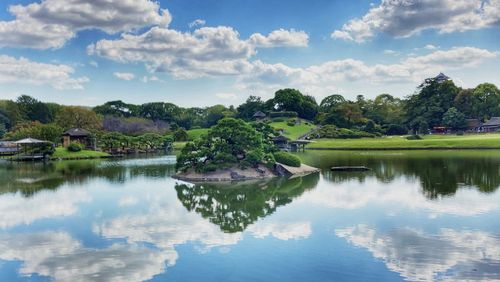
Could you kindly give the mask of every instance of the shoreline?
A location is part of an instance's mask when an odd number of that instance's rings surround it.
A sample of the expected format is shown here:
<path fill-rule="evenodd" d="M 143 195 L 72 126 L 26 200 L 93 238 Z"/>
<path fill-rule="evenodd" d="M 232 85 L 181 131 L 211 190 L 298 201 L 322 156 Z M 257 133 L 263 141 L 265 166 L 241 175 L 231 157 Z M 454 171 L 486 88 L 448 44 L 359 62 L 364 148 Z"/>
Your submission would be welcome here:
<path fill-rule="evenodd" d="M 399 150 L 404 151 L 427 150 L 500 150 L 500 147 L 400 147 L 378 148 L 355 148 L 357 147 L 351 148 L 347 147 L 337 148 L 322 147 L 308 148 L 306 146 L 306 150 L 313 150 L 336 151 L 384 151 Z"/>
<path fill-rule="evenodd" d="M 192 183 L 215 182 L 235 182 L 253 180 L 262 180 L 280 177 L 296 177 L 308 175 L 314 173 L 320 172 L 320 169 L 303 164 L 299 167 L 292 167 L 277 163 L 273 169 L 271 169 L 263 165 L 260 165 L 256 168 L 241 169 L 237 167 L 229 168 L 206 173 L 199 173 L 194 171 L 190 171 L 178 173 L 172 176 L 174 179 Z"/>

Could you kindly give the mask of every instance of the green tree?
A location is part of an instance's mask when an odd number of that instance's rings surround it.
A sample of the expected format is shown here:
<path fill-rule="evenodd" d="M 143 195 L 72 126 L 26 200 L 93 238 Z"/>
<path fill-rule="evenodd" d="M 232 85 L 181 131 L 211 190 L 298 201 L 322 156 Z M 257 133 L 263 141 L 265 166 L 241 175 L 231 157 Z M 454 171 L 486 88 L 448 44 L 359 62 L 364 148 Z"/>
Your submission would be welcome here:
<path fill-rule="evenodd" d="M 181 170 L 186 170 L 190 168 L 194 168 L 199 171 L 203 171 L 210 168 L 224 167 L 232 163 L 239 163 L 242 168 L 262 161 L 264 155 L 263 150 L 262 135 L 258 132 L 250 125 L 239 119 L 229 118 L 224 118 L 219 121 L 209 132 L 207 136 L 202 137 L 194 142 L 189 142 L 182 150 L 177 162 L 177 168 Z"/>
<path fill-rule="evenodd" d="M 187 141 L 189 138 L 188 134 L 186 130 L 182 128 L 180 128 L 175 131 L 174 130 L 173 137 L 174 141 Z"/>
<path fill-rule="evenodd" d="M 16 125 L 11 131 L 7 133 L 5 137 L 10 140 L 17 140 L 30 137 L 33 138 L 50 141 L 54 143 L 58 143 L 61 139 L 61 135 L 63 131 L 62 128 L 54 124 L 43 124 L 37 121 L 35 122 L 29 122 Z"/>
<path fill-rule="evenodd" d="M 419 92 L 409 97 L 409 98 L 406 104 L 407 116 L 407 120 L 409 124 L 413 125 L 412 129 L 416 130 L 415 124 L 416 125 L 420 124 L 420 120 L 424 120 L 430 128 L 441 125 L 444 113 L 450 108 L 453 107 L 455 98 L 459 92 L 459 88 L 451 81 L 440 82 L 435 79 L 427 79 L 419 88 Z"/>
<path fill-rule="evenodd" d="M 133 117 L 139 115 L 139 106 L 131 104 L 128 104 L 120 100 L 115 101 L 111 101 L 99 106 L 94 107 L 93 109 L 96 113 L 104 116 L 125 117 Z"/>
<path fill-rule="evenodd" d="M 467 127 L 465 115 L 457 110 L 455 107 L 451 107 L 443 116 L 443 124 L 451 128 L 456 130 L 460 129 L 464 129 Z"/>
<path fill-rule="evenodd" d="M 102 128 L 102 123 L 98 117 L 96 113 L 91 110 L 81 107 L 69 106 L 63 108 L 58 114 L 56 118 L 56 124 L 63 128 L 65 130 L 72 128 L 82 128 L 91 131 L 96 131 Z"/>
<path fill-rule="evenodd" d="M 265 111 L 265 104 L 261 99 L 260 97 L 254 96 L 249 96 L 245 103 L 242 104 L 237 107 L 237 115 L 238 117 L 246 120 L 251 120 L 256 111 Z"/>
<path fill-rule="evenodd" d="M 500 91 L 494 84 L 488 83 L 484 83 L 479 85 L 475 88 L 473 92 L 474 100 L 473 107 L 472 111 L 474 112 L 475 116 L 481 119 L 488 119 L 494 116 L 500 116 Z"/>
<path fill-rule="evenodd" d="M 48 123 L 53 121 L 53 117 L 51 116 L 51 112 L 49 108 L 43 103 L 39 101 L 34 98 L 27 95 L 21 95 L 16 101 L 17 104 L 24 119 L 30 121 L 38 121 L 42 123 Z"/>

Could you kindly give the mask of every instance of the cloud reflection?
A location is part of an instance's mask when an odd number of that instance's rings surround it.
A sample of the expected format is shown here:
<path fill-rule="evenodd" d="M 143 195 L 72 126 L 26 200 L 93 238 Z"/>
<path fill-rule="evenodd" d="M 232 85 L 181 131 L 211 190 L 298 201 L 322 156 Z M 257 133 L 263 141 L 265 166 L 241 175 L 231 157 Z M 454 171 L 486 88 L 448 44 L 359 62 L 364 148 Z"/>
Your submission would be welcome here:
<path fill-rule="evenodd" d="M 430 235 L 423 232 L 407 228 L 392 230 L 384 234 L 365 225 L 358 225 L 354 227 L 334 230 L 337 236 L 345 239 L 355 246 L 368 249 L 375 258 L 382 259 L 390 270 L 400 273 L 404 278 L 414 281 L 430 281 L 438 279 L 463 280 L 479 280 L 500 279 L 500 274 L 496 271 L 491 268 L 500 264 L 500 237 L 494 236 L 488 233 L 480 231 L 458 231 L 450 229 L 441 229 L 438 235 Z M 479 269 L 490 270 L 490 271 L 479 271 Z"/>
<path fill-rule="evenodd" d="M 150 279 L 155 275 L 163 272 L 165 267 L 164 262 L 172 260 L 174 254 L 137 245 L 114 244 L 106 248 L 100 249 L 86 248 L 80 242 L 73 239 L 68 233 L 48 231 L 47 232 L 18 234 L 9 234 L 0 236 L 0 259 L 7 260 L 19 260 L 23 262 L 19 271 L 20 275 L 29 276 L 35 273 L 42 276 L 50 277 L 57 281 L 140 281 Z"/>

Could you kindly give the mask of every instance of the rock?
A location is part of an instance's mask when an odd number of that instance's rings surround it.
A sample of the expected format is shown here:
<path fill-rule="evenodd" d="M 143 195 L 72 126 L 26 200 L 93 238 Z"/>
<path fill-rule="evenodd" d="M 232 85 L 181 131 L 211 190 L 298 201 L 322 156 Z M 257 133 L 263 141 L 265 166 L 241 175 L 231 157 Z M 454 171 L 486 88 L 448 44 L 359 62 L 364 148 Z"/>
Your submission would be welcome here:
<path fill-rule="evenodd" d="M 236 171 L 235 173 L 234 171 L 230 173 L 231 179 L 236 180 L 241 180 L 247 178 L 243 175 L 239 175 Z"/>

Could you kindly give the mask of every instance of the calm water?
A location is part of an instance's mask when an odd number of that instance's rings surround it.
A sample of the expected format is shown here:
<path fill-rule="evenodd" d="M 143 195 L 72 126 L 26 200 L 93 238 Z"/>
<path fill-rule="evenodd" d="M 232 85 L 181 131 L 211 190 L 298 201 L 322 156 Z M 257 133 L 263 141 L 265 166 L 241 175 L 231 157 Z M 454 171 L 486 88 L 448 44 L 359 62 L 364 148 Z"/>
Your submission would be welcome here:
<path fill-rule="evenodd" d="M 345 152 L 311 151 L 300 154 L 305 163 L 323 168 L 323 173 L 295 179 L 225 185 L 192 185 L 172 179 L 175 158 L 170 156 L 136 160 L 55 162 L 46 165 L 0 163 L 0 281 L 93 281 L 140 281 L 303 281 L 500 280 L 500 151 L 428 152 Z M 364 173 L 331 173 L 328 168 L 335 165 L 365 165 L 373 169 Z"/>

